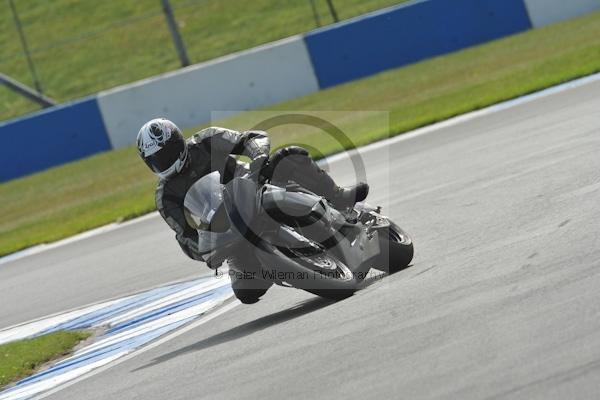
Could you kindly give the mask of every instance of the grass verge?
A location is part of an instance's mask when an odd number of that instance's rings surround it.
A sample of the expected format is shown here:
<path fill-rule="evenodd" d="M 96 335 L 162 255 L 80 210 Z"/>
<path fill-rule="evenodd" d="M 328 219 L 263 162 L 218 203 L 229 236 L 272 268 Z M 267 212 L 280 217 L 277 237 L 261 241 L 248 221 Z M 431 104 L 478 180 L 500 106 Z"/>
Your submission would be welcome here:
<path fill-rule="evenodd" d="M 343 129 L 355 145 L 361 145 L 404 132 L 460 114 L 600 71 L 600 12 L 577 19 L 502 39 L 497 41 L 356 81 L 271 107 L 274 111 L 297 110 L 346 110 L 336 114 L 332 121 Z M 117 220 L 131 218 L 153 210 L 155 178 L 138 158 L 134 148 L 130 147 L 102 154 L 0 185 L 0 256 L 29 246 L 58 239 Z M 316 154 L 328 155 L 343 149 L 319 130 L 296 126 L 289 126 L 271 131 L 274 147 L 287 143 L 310 143 Z M 219 123 L 236 128 L 247 128 L 252 112 Z M 366 117 L 365 110 L 389 111 L 389 125 Z"/>
<path fill-rule="evenodd" d="M 56 359 L 69 353 L 76 345 L 90 336 L 90 333 L 83 331 L 60 331 L 35 338 L 16 341 L 0 345 L 0 389 L 20 379 L 30 375 L 36 371 L 39 367 L 45 363 Z"/>

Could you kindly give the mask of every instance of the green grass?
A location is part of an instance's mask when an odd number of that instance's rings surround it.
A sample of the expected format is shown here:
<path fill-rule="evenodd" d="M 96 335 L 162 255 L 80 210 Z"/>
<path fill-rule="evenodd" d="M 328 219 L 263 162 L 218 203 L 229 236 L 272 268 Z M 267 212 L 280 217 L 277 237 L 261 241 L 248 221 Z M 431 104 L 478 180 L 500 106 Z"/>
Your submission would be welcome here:
<path fill-rule="evenodd" d="M 393 135 L 585 75 L 600 71 L 600 12 L 577 19 L 518 35 L 346 84 L 275 106 L 269 110 L 345 110 L 338 114 L 332 114 L 332 121 L 344 129 L 354 144 L 360 145 Z M 5 254 L 42 242 L 54 240 L 119 219 L 130 218 L 153 210 L 155 179 L 131 147 L 103 154 L 0 185 L 0 254 Z M 313 154 L 328 154 L 341 150 L 341 146 L 319 131 L 296 125 L 271 131 L 274 147 L 287 143 L 308 143 L 315 149 Z M 255 113 L 249 113 L 230 119 L 222 124 L 238 128 L 249 128 Z M 359 111 L 377 110 L 389 112 L 389 123 Z"/>
<path fill-rule="evenodd" d="M 16 5 L 43 90 L 47 95 L 61 102 L 91 94 L 98 91 L 176 69 L 180 66 L 161 8 L 159 0 L 122 1 L 118 0 L 88 1 L 72 0 L 15 0 Z M 238 0 L 170 0 L 192 64 L 310 30 L 316 27 L 309 0 L 257 0 L 242 2 Z M 8 4 L 5 0 L 0 6 L 0 71 L 29 85 L 33 84 Z M 0 121 L 35 110 L 39 106 L 0 86 Z M 340 18 L 344 19 L 406 0 L 335 0 Z M 315 0 L 323 24 L 333 23 L 324 0 Z"/>
<path fill-rule="evenodd" d="M 56 359 L 69 353 L 76 345 L 90 336 L 89 332 L 79 331 L 72 332 L 66 331 L 61 331 L 30 339 L 21 340 L 0 345 L 0 389 L 9 384 L 34 373 L 40 366 L 49 361 Z"/>

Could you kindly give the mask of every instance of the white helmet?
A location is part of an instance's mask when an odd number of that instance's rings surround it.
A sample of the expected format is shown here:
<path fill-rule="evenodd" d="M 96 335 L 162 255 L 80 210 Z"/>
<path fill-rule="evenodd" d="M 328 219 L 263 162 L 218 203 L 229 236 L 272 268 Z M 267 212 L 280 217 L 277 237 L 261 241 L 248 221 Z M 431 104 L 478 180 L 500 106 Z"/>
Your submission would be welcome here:
<path fill-rule="evenodd" d="M 164 118 L 157 118 L 149 121 L 142 126 L 137 136 L 137 141 L 138 153 L 153 172 L 162 179 L 167 179 L 182 170 L 186 162 L 188 153 L 187 144 L 179 128 L 172 122 Z"/>

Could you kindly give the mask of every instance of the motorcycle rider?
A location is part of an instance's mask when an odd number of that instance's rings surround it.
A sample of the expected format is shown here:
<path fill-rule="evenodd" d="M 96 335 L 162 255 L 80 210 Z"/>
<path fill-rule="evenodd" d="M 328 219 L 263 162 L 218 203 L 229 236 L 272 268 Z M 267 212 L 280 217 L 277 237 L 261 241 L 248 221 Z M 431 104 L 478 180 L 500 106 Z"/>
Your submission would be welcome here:
<path fill-rule="evenodd" d="M 159 213 L 176 234 L 176 239 L 186 255 L 195 260 L 205 261 L 210 268 L 218 268 L 224 260 L 214 260 L 198 251 L 198 232 L 189 226 L 184 215 L 184 198 L 189 188 L 200 178 L 214 171 L 219 171 L 225 184 L 234 177 L 249 171 L 273 182 L 284 182 L 292 181 L 319 195 L 326 197 L 337 209 L 345 209 L 366 198 L 370 187 L 364 182 L 351 187 L 338 187 L 331 177 L 317 165 L 306 150 L 297 146 L 291 146 L 279 149 L 270 156 L 270 139 L 265 131 L 251 131 L 239 132 L 219 127 L 211 127 L 201 130 L 186 140 L 177 126 L 172 122 L 164 118 L 157 118 L 149 121 L 142 126 L 137 135 L 137 143 L 138 153 L 151 170 L 160 178 L 156 191 L 156 205 Z M 232 287 L 236 297 L 244 303 L 254 303 L 270 288 L 271 283 L 254 278 L 250 280 L 237 278 L 232 275 Z M 248 156 L 251 161 L 247 164 L 237 161 L 236 155 Z"/>

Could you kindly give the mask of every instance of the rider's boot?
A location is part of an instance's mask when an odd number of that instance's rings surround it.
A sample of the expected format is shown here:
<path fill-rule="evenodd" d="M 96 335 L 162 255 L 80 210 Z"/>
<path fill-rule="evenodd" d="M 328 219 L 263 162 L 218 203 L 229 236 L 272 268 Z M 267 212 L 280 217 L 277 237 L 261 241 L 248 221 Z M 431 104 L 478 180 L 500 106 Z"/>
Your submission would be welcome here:
<path fill-rule="evenodd" d="M 347 187 L 341 187 L 337 186 L 335 187 L 332 195 L 328 198 L 337 210 L 342 210 L 351 208 L 358 202 L 365 200 L 368 194 L 369 190 L 369 184 L 362 182 L 355 185 Z"/>

